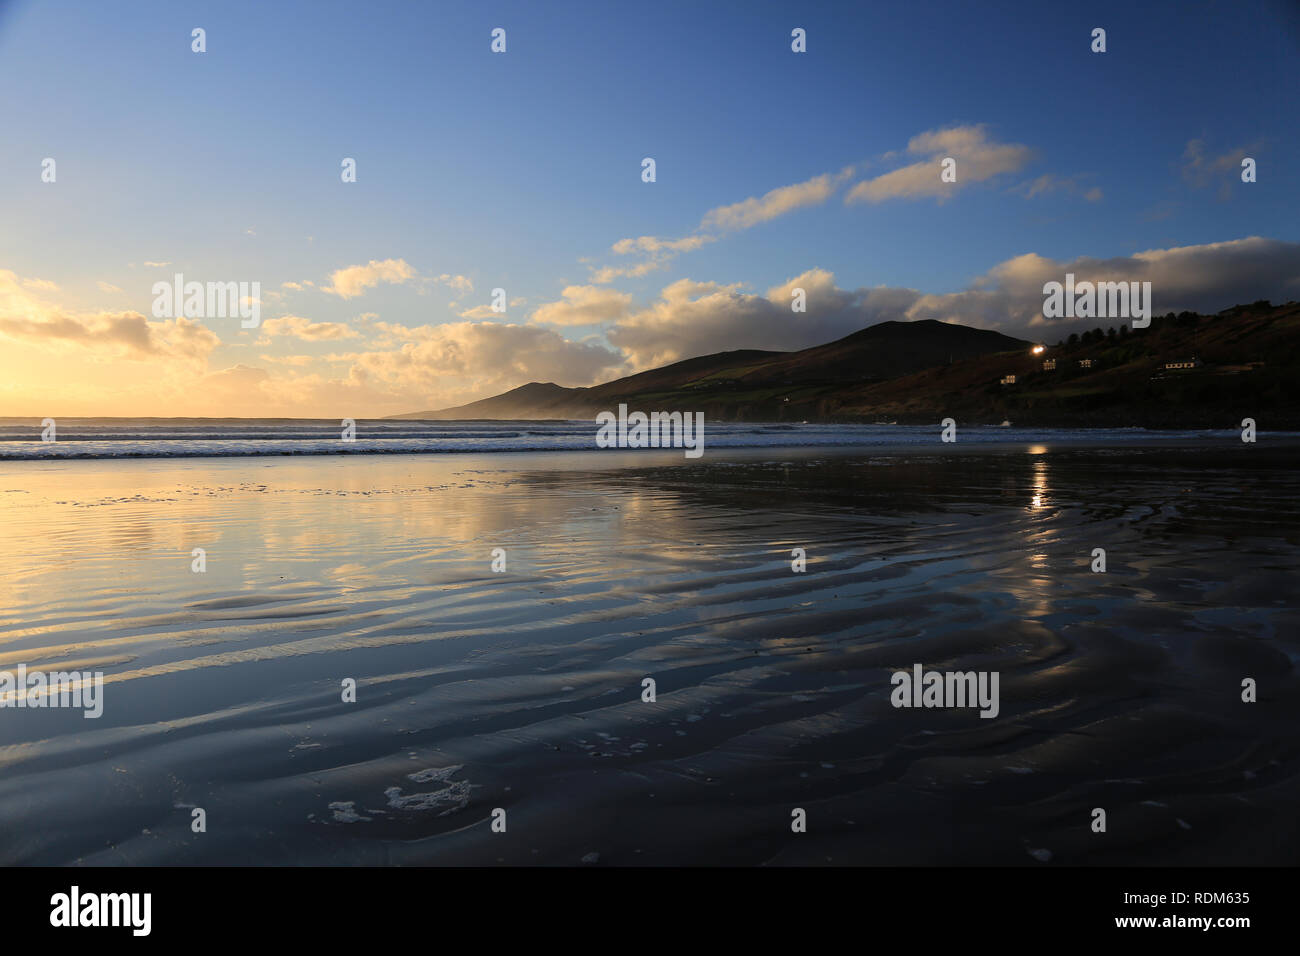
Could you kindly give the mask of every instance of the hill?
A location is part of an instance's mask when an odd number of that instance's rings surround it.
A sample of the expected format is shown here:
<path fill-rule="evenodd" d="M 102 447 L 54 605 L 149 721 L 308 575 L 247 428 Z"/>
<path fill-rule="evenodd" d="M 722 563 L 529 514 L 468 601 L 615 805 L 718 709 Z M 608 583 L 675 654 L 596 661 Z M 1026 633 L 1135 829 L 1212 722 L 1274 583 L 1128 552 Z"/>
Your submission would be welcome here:
<path fill-rule="evenodd" d="M 991 331 L 930 320 L 915 322 L 883 322 L 830 343 L 794 352 L 736 350 L 692 358 L 591 387 L 569 389 L 553 383 L 531 383 L 490 398 L 453 408 L 397 415 L 391 418 L 432 420 L 593 418 L 600 411 L 614 408 L 619 402 L 655 410 L 703 411 L 712 419 L 756 420 L 789 418 L 784 414 L 787 396 L 798 395 L 801 407 L 807 397 L 824 395 L 952 361 L 1010 351 L 1025 353 L 1030 343 Z"/>
<path fill-rule="evenodd" d="M 1031 343 L 995 332 L 933 321 L 880 323 L 828 344 L 796 352 L 734 351 L 695 358 L 588 388 L 567 388 L 551 383 L 532 383 L 495 397 L 455 408 L 394 417 L 417 419 L 523 418 L 588 419 L 623 402 L 642 411 L 703 411 L 710 420 L 934 423 L 947 416 L 968 423 L 1056 426 L 1232 427 L 1248 416 L 1271 428 L 1300 428 L 1300 303 L 1277 305 L 1262 301 L 1209 315 L 1186 312 L 1153 317 L 1150 328 L 1132 331 L 1123 325 L 1098 329 L 1031 354 Z"/>

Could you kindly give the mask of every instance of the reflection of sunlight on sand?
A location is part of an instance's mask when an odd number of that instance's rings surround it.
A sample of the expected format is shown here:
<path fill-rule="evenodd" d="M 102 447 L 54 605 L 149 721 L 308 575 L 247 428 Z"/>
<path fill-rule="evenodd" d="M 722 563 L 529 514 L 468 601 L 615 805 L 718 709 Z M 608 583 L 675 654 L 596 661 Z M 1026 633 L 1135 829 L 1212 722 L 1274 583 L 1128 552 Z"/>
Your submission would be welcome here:
<path fill-rule="evenodd" d="M 1030 549 L 1027 557 L 1030 568 L 1036 573 L 1027 577 L 1014 590 L 1023 607 L 1023 615 L 1026 619 L 1040 617 L 1051 612 L 1060 583 L 1052 575 L 1051 550 L 1060 544 L 1058 529 L 1045 524 L 1035 523 L 1025 530 Z M 1029 512 L 1038 514 L 1048 507 L 1048 497 L 1050 493 L 1048 460 L 1043 456 L 1033 461 L 1030 478 L 1032 496 L 1030 501 Z M 1028 449 L 1029 455 L 1046 455 L 1046 446 L 1035 445 Z"/>
<path fill-rule="evenodd" d="M 282 461 L 257 468 L 265 484 L 248 482 L 248 461 L 195 459 L 183 462 L 73 462 L 8 469 L 0 478 L 0 514 L 13 546 L 0 550 L 0 647 L 16 662 L 83 660 L 93 648 L 109 668 L 106 684 L 352 648 L 391 646 L 458 638 L 488 638 L 563 614 L 563 607 L 620 590 L 613 578 L 646 556 L 646 529 L 664 535 L 665 546 L 648 548 L 656 562 L 675 549 L 683 563 L 694 549 L 685 542 L 688 511 L 675 492 L 593 480 L 574 456 L 554 458 L 555 471 L 536 471 L 540 456 L 508 461 L 451 456 L 439 458 Z M 508 574 L 490 574 L 491 548 L 509 550 Z M 206 573 L 191 572 L 192 548 L 206 550 Z"/>
<path fill-rule="evenodd" d="M 1032 510 L 1038 510 L 1046 506 L 1047 495 L 1049 491 L 1048 482 L 1048 465 L 1046 459 L 1035 461 L 1033 467 L 1032 485 L 1033 495 L 1031 502 Z"/>

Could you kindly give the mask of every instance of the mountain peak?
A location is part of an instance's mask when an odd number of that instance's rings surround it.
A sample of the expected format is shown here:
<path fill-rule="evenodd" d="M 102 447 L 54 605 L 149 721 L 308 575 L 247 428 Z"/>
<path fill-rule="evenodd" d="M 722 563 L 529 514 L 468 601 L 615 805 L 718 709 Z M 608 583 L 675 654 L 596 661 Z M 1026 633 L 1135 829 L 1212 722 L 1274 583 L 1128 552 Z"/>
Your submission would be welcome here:
<path fill-rule="evenodd" d="M 552 382 L 531 382 L 495 396 L 454 408 L 395 416 L 408 419 L 463 420 L 472 419 L 588 419 L 625 401 L 631 407 L 664 410 L 703 410 L 712 417 L 784 417 L 791 407 L 827 407 L 845 387 L 855 387 L 974 357 L 1027 349 L 1030 343 L 995 332 L 932 319 L 881 322 L 824 345 L 792 352 L 740 349 L 692 357 L 591 387 L 567 388 Z"/>

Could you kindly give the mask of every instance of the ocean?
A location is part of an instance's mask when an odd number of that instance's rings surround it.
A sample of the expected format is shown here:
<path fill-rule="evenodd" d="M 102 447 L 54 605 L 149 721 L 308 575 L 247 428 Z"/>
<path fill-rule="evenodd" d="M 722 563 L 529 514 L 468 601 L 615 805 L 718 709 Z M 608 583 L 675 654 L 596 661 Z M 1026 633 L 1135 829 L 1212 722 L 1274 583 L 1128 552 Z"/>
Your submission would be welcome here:
<path fill-rule="evenodd" d="M 355 420 L 354 441 L 343 441 L 343 420 L 287 419 L 164 419 L 68 418 L 55 420 L 54 441 L 41 441 L 42 419 L 0 418 L 0 459 L 366 454 L 455 453 L 585 450 L 596 448 L 597 424 L 583 421 L 484 421 L 450 422 L 375 420 Z M 941 425 L 925 426 L 784 423 L 705 423 L 705 448 L 734 448 L 923 446 L 938 442 Z M 958 425 L 958 444 L 981 444 L 1034 441 L 1076 441 L 1114 444 L 1155 440 L 1228 439 L 1238 436 L 1238 431 L 1151 431 L 1141 428 L 1105 429 L 1053 429 Z"/>

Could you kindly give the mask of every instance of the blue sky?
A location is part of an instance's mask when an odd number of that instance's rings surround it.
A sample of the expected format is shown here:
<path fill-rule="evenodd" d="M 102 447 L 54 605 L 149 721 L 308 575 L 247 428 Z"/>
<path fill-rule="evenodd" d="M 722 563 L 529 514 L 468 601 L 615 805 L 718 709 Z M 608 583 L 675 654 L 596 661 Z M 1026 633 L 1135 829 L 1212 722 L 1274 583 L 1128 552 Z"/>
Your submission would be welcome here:
<path fill-rule="evenodd" d="M 1274 244 L 1228 252 L 1266 262 L 1255 298 L 1291 289 L 1300 192 L 1296 177 L 1300 35 L 1293 3 L 1051 4 L 360 3 L 173 2 L 7 2 L 0 17 L 0 267 L 13 289 L 0 297 L 0 334 L 11 340 L 0 414 L 170 414 L 385 414 L 469 400 L 542 376 L 577 384 L 713 348 L 800 347 L 895 314 L 842 294 L 881 286 L 942 298 L 907 314 L 1024 330 L 1024 310 L 969 298 L 1001 264 L 1039 256 L 1026 275 L 1065 264 L 1262 237 Z M 210 319 L 206 338 L 152 316 L 152 283 L 179 271 L 196 280 L 260 280 L 262 320 L 297 317 L 269 334 Z M 972 179 L 960 154 L 956 189 L 846 201 L 854 186 L 942 154 L 907 149 L 916 137 L 948 130 L 990 175 Z M 708 212 L 828 175 L 830 195 L 741 226 L 700 228 Z M 649 257 L 611 251 L 619 239 L 707 237 L 642 274 L 592 280 L 601 266 L 629 267 Z M 755 299 L 813 269 L 814 318 L 793 320 Z M 355 296 L 321 291 L 339 270 L 393 261 L 409 267 L 410 277 L 365 286 Z M 1222 308 L 1212 289 L 1160 274 L 1156 307 Z M 483 313 L 492 288 L 505 287 L 512 305 L 503 316 Z M 1257 159 L 1258 182 L 1241 184 L 1235 156 Z M 342 157 L 357 159 L 357 183 L 339 182 Z M 507 29 L 507 53 L 489 52 L 492 28 Z M 808 53 L 791 53 L 791 28 L 806 29 Z M 57 183 L 40 182 L 42 158 L 56 158 Z M 1090 52 L 1090 31 L 1106 28 L 1107 52 Z M 191 28 L 206 29 L 207 53 L 191 52 Z M 644 156 L 657 160 L 657 182 L 640 181 Z"/>

